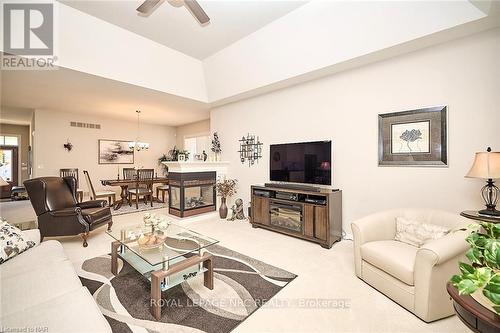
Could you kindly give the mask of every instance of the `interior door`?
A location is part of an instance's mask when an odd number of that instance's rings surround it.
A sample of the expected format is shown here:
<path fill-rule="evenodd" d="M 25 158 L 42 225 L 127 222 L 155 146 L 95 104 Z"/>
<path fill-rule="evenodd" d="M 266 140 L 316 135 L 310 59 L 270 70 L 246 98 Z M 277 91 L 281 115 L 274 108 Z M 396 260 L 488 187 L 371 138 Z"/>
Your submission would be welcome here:
<path fill-rule="evenodd" d="M 4 186 L 0 186 L 0 198 L 6 198 L 10 197 L 11 193 L 11 188 L 18 185 L 18 165 L 19 161 L 18 148 L 17 146 L 8 146 L 2 145 L 0 148 L 0 176 L 10 185 Z"/>

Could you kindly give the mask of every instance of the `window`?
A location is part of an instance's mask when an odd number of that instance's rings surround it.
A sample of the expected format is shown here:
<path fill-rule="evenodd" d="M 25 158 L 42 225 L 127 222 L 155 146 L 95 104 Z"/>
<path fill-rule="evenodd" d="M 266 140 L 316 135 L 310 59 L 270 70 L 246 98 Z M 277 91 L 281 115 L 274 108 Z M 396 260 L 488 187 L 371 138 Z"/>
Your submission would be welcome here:
<path fill-rule="evenodd" d="M 6 181 L 13 181 L 13 171 L 14 173 L 13 166 L 13 154 L 12 147 L 9 151 L 9 149 L 5 150 L 4 149 L 0 149 L 0 177 L 1 177 Z"/>
<path fill-rule="evenodd" d="M 194 160 L 194 156 L 197 155 L 202 154 L 204 150 L 208 155 L 209 137 L 208 135 L 199 135 L 201 136 L 187 137 L 184 140 L 184 149 L 190 152 L 190 159 Z"/>
<path fill-rule="evenodd" d="M 17 146 L 18 146 L 18 137 L 16 136 L 0 136 L 0 145 Z"/>

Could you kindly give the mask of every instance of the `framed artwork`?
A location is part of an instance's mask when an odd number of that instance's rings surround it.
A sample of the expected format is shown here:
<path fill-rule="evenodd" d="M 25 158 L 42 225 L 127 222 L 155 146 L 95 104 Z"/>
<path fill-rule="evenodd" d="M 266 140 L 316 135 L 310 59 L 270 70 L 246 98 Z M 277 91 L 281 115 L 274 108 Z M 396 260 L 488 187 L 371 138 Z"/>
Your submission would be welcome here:
<path fill-rule="evenodd" d="M 134 149 L 130 147 L 131 141 L 117 140 L 109 140 L 100 139 L 98 142 L 98 164 L 134 164 Z"/>
<path fill-rule="evenodd" d="M 447 166 L 447 106 L 439 106 L 433 107 L 379 115 L 379 166 Z"/>

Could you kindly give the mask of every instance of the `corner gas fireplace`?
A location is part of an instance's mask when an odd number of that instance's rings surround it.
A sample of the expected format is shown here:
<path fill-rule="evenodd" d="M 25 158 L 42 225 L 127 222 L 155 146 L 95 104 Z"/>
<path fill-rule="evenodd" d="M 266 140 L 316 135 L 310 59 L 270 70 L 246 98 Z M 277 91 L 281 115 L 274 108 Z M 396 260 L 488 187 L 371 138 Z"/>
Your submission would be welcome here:
<path fill-rule="evenodd" d="M 216 210 L 216 191 L 215 187 L 216 181 L 216 172 L 197 172 L 181 173 L 171 172 L 169 175 L 169 213 L 182 218 Z"/>

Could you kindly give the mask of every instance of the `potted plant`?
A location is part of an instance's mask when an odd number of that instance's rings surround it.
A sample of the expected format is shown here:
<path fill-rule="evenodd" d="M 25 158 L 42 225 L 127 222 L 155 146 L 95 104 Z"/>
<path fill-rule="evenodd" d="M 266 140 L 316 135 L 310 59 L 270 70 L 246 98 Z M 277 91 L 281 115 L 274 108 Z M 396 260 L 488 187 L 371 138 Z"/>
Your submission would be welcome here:
<path fill-rule="evenodd" d="M 166 162 L 172 160 L 165 154 L 164 154 L 159 158 L 158 159 L 158 165 L 162 167 L 163 173 L 165 175 L 169 174 L 168 173 L 168 167 L 162 162 Z"/>
<path fill-rule="evenodd" d="M 469 226 L 472 232 L 465 240 L 472 246 L 466 253 L 466 257 L 470 260 L 471 264 L 460 262 L 459 265 L 461 275 L 454 275 L 451 279 L 452 284 L 456 287 L 460 295 L 470 295 L 479 303 L 497 314 L 500 314 L 500 224 L 483 222 Z"/>
<path fill-rule="evenodd" d="M 224 178 L 217 181 L 216 187 L 217 193 L 221 198 L 221 204 L 219 210 L 219 214 L 221 219 L 225 219 L 228 213 L 228 209 L 226 203 L 227 198 L 232 196 L 237 193 L 236 187 L 237 185 L 237 179 L 228 179 Z"/>

